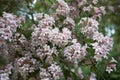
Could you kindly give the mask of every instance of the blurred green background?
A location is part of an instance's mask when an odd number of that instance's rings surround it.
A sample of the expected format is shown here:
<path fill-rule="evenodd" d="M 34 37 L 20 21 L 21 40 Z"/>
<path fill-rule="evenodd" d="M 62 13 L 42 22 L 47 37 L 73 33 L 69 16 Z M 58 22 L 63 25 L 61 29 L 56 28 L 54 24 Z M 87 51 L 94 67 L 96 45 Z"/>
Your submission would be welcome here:
<path fill-rule="evenodd" d="M 112 72 L 110 75 L 104 76 L 105 78 L 105 80 L 120 80 L 120 0 L 98 0 L 101 2 L 97 4 L 100 5 L 107 7 L 106 8 L 106 15 L 102 17 L 102 20 L 100 22 L 100 27 L 99 27 L 101 32 L 105 34 L 103 35 L 107 35 L 113 37 L 114 41 L 114 45 L 113 50 L 109 53 L 111 53 L 113 57 L 114 56 L 117 61 L 118 61 L 117 68 L 116 72 Z M 26 22 L 27 22 L 24 26 L 24 27 L 28 27 L 28 26 L 30 27 L 34 22 L 33 14 L 35 13 L 42 12 L 47 13 L 45 12 L 49 13 L 52 11 L 49 11 L 50 6 L 57 0 L 0 0 L 0 15 L 1 17 L 3 12 L 7 12 L 12 13 L 18 15 L 24 15 L 26 18 Z M 64 0 L 67 1 L 75 1 L 73 0 Z"/>

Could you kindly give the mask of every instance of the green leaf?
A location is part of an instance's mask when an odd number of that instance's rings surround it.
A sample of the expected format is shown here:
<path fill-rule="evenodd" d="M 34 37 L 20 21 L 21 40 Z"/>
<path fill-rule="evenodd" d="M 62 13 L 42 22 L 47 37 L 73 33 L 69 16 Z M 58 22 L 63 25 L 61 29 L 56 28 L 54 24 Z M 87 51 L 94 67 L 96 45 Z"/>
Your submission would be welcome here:
<path fill-rule="evenodd" d="M 0 56 L 0 66 L 2 66 L 6 65 L 6 60 Z"/>
<path fill-rule="evenodd" d="M 87 76 L 91 73 L 90 69 L 90 66 L 81 66 L 81 70 L 83 71 L 83 75 L 86 77 L 89 77 Z"/>

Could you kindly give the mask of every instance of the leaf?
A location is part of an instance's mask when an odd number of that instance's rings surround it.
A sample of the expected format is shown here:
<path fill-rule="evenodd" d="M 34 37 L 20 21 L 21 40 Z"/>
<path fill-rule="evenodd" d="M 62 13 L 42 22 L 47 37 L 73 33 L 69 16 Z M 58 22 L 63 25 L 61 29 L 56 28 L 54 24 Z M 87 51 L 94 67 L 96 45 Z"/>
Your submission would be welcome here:
<path fill-rule="evenodd" d="M 81 66 L 81 70 L 83 71 L 83 75 L 86 77 L 91 73 L 90 68 L 90 66 Z"/>
<path fill-rule="evenodd" d="M 30 40 L 31 36 L 32 30 L 26 30 L 28 29 L 24 30 L 19 28 L 18 27 L 17 32 L 24 35 L 27 39 L 28 40 Z"/>
<path fill-rule="evenodd" d="M 0 56 L 0 66 L 3 66 L 7 64 L 5 59 Z"/>

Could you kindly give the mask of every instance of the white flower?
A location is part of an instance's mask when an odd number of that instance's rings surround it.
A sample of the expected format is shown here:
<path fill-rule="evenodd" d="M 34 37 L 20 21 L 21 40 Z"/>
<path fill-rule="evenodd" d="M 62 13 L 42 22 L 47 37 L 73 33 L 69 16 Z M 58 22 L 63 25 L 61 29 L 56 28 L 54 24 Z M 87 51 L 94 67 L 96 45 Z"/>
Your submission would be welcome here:
<path fill-rule="evenodd" d="M 80 67 L 79 67 L 77 71 L 77 75 L 82 79 L 84 78 L 83 73 Z"/>
<path fill-rule="evenodd" d="M 90 76 L 90 80 L 96 80 L 96 74 L 92 72 Z"/>
<path fill-rule="evenodd" d="M 0 74 L 0 80 L 11 80 L 9 78 L 9 74 L 5 73 L 1 73 L 3 74 Z"/>
<path fill-rule="evenodd" d="M 114 70 L 109 67 L 107 67 L 106 70 L 110 75 L 111 71 L 112 71 Z"/>
<path fill-rule="evenodd" d="M 101 6 L 100 9 L 102 13 L 102 14 L 106 14 L 105 7 L 103 6 Z"/>
<path fill-rule="evenodd" d="M 112 56 L 112 60 L 109 62 L 113 63 L 111 62 L 117 63 L 117 62 Z"/>

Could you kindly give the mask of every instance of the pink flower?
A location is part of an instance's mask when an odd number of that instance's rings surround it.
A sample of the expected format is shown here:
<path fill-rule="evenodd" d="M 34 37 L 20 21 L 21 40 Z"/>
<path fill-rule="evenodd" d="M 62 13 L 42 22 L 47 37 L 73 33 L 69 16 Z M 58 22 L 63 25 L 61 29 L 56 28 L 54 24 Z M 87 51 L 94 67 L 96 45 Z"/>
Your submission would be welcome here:
<path fill-rule="evenodd" d="M 81 27 L 81 31 L 87 38 L 91 38 L 95 35 L 93 34 L 98 31 L 98 27 L 99 23 L 95 20 L 91 18 L 82 18 L 79 23 L 80 26 L 83 26 L 82 29 Z M 84 26 L 82 25 L 86 25 Z"/>
<path fill-rule="evenodd" d="M 38 27 L 40 28 L 44 28 L 53 26 L 55 22 L 54 18 L 50 16 L 47 15 L 46 17 L 39 21 Z"/>
<path fill-rule="evenodd" d="M 106 69 L 106 71 L 110 74 L 114 69 L 116 72 L 116 64 L 111 64 L 107 66 Z"/>
<path fill-rule="evenodd" d="M 67 58 L 65 59 L 73 63 L 76 63 L 82 60 L 82 58 L 83 60 L 86 55 L 87 50 L 86 52 L 86 50 L 87 46 L 83 46 L 83 48 L 80 43 L 74 43 L 71 45 L 66 47 L 64 51 L 64 56 Z"/>
<path fill-rule="evenodd" d="M 56 80 L 60 79 L 63 75 L 62 71 L 60 67 L 61 66 L 56 65 L 56 63 L 53 64 L 52 63 L 50 67 L 48 67 L 48 71 L 53 75 L 53 79 Z"/>
<path fill-rule="evenodd" d="M 6 40 L 10 40 L 11 42 L 11 38 L 14 32 L 16 32 L 17 27 L 20 27 L 22 22 L 24 21 L 24 18 L 22 17 L 18 17 L 15 15 L 8 13 L 4 12 L 3 15 L 3 17 L 0 17 L 0 25 L 1 23 L 0 32 L 0 36 L 1 34 L 0 38 L 1 37 Z"/>
<path fill-rule="evenodd" d="M 94 4 L 97 4 L 98 2 L 98 0 L 92 0 L 93 5 Z"/>
<path fill-rule="evenodd" d="M 67 3 L 63 0 L 57 0 L 59 4 L 58 8 L 56 9 L 56 13 L 60 15 L 64 15 L 62 16 L 67 15 L 68 15 L 70 11 L 70 9 Z"/>
<path fill-rule="evenodd" d="M 90 6 L 84 6 L 83 9 L 84 12 L 90 12 L 92 8 L 92 5 L 88 5 Z"/>
<path fill-rule="evenodd" d="M 78 6 L 80 7 L 86 4 L 88 2 L 85 0 L 78 0 Z"/>
<path fill-rule="evenodd" d="M 65 26 L 71 29 L 72 28 L 73 29 L 75 25 L 75 23 L 73 19 L 69 17 L 67 17 L 64 21 L 63 23 L 67 25 Z"/>

